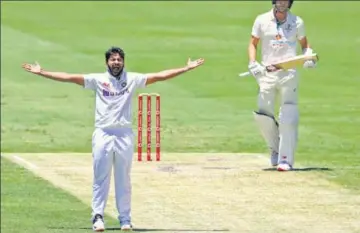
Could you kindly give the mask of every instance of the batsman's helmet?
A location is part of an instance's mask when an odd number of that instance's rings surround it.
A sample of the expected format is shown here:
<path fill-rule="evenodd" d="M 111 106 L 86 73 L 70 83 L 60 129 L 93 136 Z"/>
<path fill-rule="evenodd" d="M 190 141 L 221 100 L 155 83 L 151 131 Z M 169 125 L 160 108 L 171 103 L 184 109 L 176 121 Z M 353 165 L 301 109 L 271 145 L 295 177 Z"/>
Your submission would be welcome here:
<path fill-rule="evenodd" d="M 124 60 L 125 58 L 125 54 L 124 50 L 119 47 L 114 47 L 114 46 L 110 48 L 105 52 L 105 56 L 106 62 L 107 62 L 112 54 L 119 54 L 122 59 Z"/>
<path fill-rule="evenodd" d="M 294 1 L 295 0 L 289 0 L 289 7 L 288 8 L 290 9 Z M 278 0 L 272 0 L 272 3 L 273 5 L 277 3 L 275 2 Z"/>

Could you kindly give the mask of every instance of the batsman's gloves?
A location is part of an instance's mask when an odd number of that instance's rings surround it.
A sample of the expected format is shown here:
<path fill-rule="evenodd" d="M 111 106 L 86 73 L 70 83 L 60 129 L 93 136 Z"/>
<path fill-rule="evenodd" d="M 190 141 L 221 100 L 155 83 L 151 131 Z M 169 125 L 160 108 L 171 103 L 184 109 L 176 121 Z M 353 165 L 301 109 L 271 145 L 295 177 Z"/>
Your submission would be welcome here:
<path fill-rule="evenodd" d="M 315 68 L 316 66 L 316 61 L 312 60 L 308 60 L 304 62 L 303 67 L 307 69 L 308 68 Z M 303 55 L 306 55 L 314 53 L 312 49 L 310 48 L 305 48 L 303 51 Z"/>
<path fill-rule="evenodd" d="M 264 76 L 266 69 L 266 67 L 265 67 L 256 61 L 252 61 L 254 62 L 250 62 L 248 66 L 248 71 L 249 69 L 250 74 L 256 78 L 258 78 L 262 76 Z"/>
<path fill-rule="evenodd" d="M 315 68 L 316 66 L 316 62 L 312 60 L 307 60 L 309 61 L 305 61 L 303 65 L 304 68 Z"/>

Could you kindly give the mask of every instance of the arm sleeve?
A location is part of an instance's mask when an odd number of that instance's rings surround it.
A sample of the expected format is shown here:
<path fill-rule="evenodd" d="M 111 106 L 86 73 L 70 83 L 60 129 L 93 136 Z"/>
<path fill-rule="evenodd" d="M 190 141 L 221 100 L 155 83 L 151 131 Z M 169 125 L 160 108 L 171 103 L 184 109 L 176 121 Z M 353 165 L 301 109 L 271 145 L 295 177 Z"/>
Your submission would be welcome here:
<path fill-rule="evenodd" d="M 305 30 L 304 21 L 299 17 L 298 16 L 297 23 L 297 39 L 299 40 L 303 39 L 306 35 L 305 34 Z"/>
<path fill-rule="evenodd" d="M 254 22 L 252 29 L 251 35 L 257 38 L 260 38 L 261 36 L 261 23 L 259 17 L 257 17 Z"/>
<path fill-rule="evenodd" d="M 84 88 L 87 89 L 95 90 L 97 85 L 96 86 L 97 81 L 97 77 L 96 74 L 88 74 L 84 75 Z"/>
<path fill-rule="evenodd" d="M 146 86 L 147 77 L 146 74 L 138 73 L 133 73 L 134 80 L 135 82 L 136 88 L 145 88 Z"/>

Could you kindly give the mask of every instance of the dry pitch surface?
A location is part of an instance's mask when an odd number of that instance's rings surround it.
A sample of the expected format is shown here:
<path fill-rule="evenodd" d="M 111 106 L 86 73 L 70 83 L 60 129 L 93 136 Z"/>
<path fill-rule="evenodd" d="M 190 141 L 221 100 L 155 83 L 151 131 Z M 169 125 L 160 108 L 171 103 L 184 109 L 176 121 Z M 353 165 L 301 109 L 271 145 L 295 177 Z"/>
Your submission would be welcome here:
<path fill-rule="evenodd" d="M 360 196 L 352 193 L 321 178 L 314 172 L 306 169 L 296 172 L 279 173 L 268 169 L 268 159 L 261 155 L 250 154 L 178 154 L 163 153 L 161 162 L 141 162 L 134 161 L 132 173 L 133 193 L 133 219 L 135 230 L 154 232 L 308 232 L 360 232 Z M 91 155 L 77 154 L 3 154 L 2 155 L 23 166 L 57 186 L 63 188 L 87 204 L 91 205 L 92 160 Z M 109 215 L 116 217 L 113 182 L 106 211 Z"/>

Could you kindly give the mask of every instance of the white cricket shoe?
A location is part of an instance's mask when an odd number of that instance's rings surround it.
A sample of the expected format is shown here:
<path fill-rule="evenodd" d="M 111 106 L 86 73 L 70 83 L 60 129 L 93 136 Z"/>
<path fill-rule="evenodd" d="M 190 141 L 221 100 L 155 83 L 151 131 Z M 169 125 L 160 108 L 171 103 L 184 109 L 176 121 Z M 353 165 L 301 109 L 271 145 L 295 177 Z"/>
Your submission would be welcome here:
<path fill-rule="evenodd" d="M 98 232 L 103 232 L 105 230 L 105 226 L 104 223 L 103 218 L 100 214 L 96 214 L 93 220 L 93 231 Z"/>
<path fill-rule="evenodd" d="M 279 158 L 278 152 L 274 151 L 272 151 L 271 154 L 270 161 L 272 166 L 277 166 L 278 164 L 278 156 Z"/>
<path fill-rule="evenodd" d="M 121 225 L 121 231 L 132 231 L 132 225 L 130 223 L 126 223 L 126 224 Z"/>
<path fill-rule="evenodd" d="M 277 170 L 280 171 L 288 171 L 292 170 L 292 166 L 290 165 L 286 162 L 282 162 L 277 165 Z"/>

